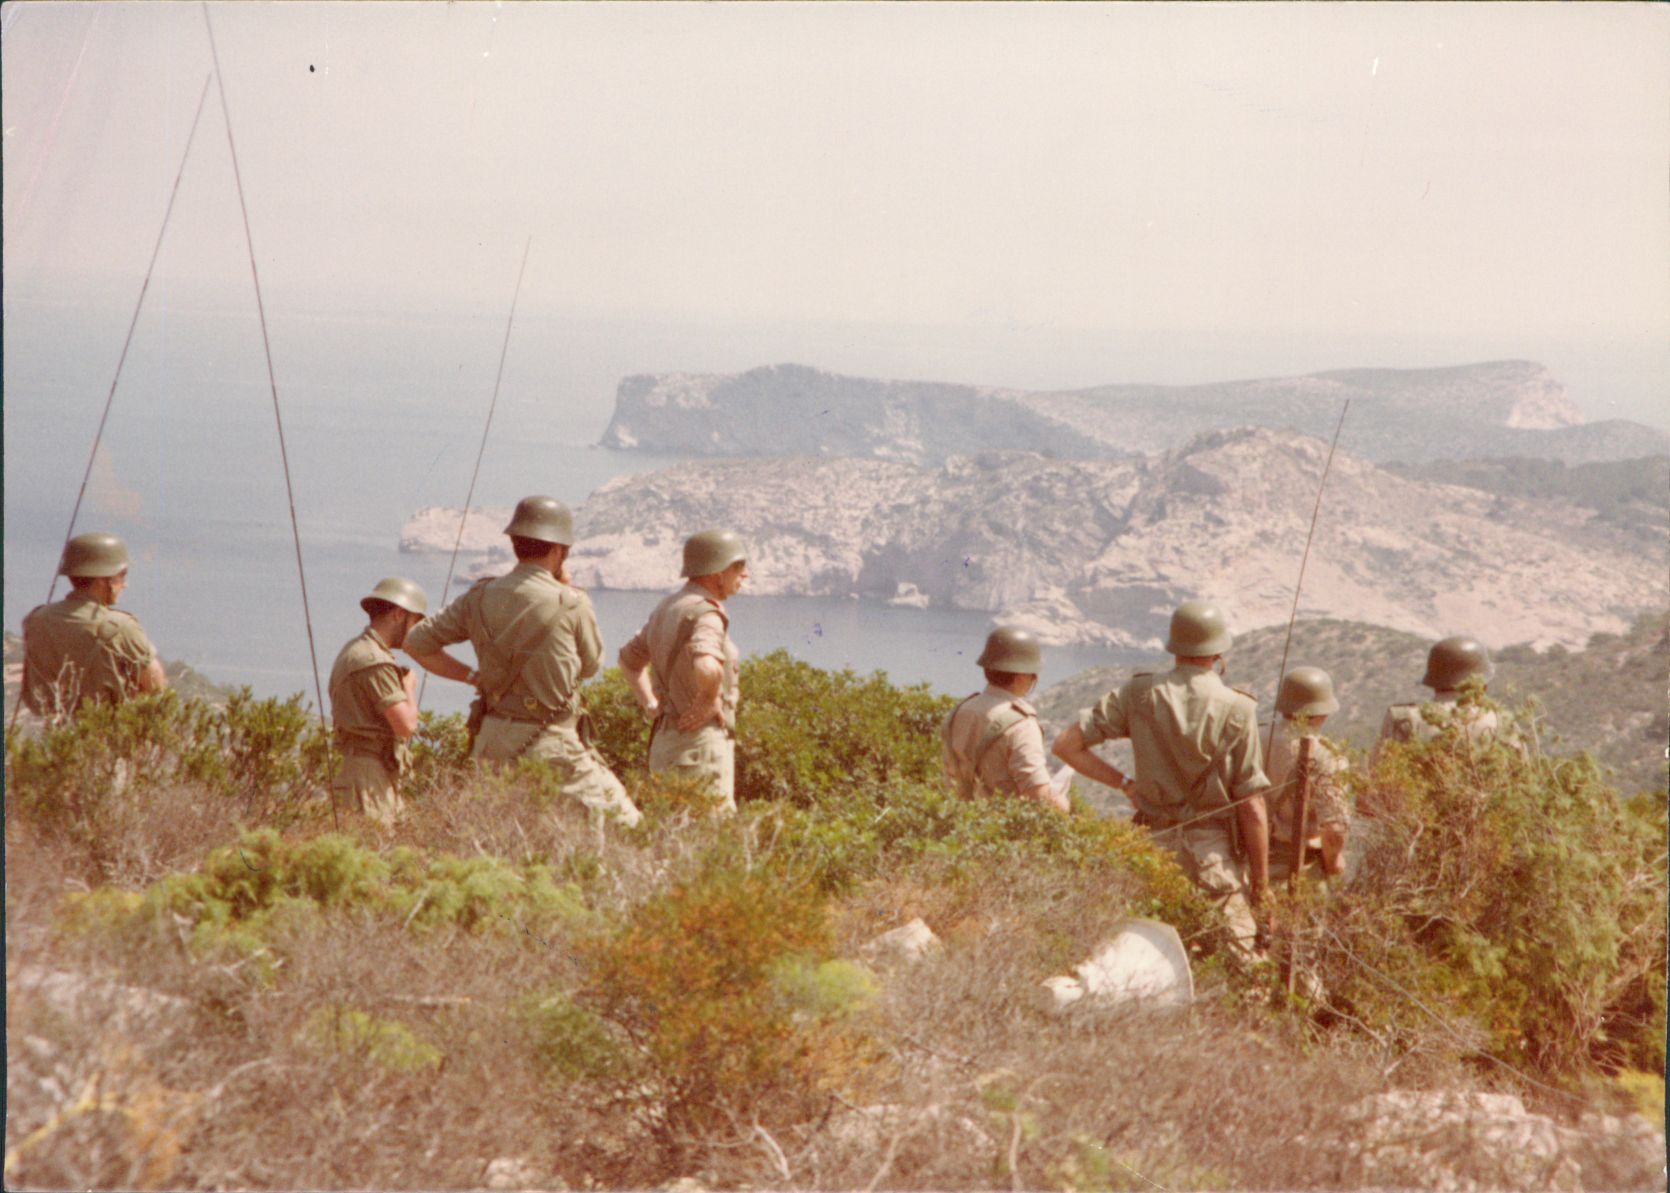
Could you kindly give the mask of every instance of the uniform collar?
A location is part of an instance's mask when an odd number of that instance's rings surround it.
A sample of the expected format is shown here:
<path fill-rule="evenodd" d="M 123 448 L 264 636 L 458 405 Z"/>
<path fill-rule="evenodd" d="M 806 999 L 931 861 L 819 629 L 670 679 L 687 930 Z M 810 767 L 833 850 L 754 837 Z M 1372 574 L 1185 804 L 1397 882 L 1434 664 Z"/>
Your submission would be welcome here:
<path fill-rule="evenodd" d="M 384 650 L 392 654 L 393 648 L 384 640 L 381 637 L 374 627 L 368 625 L 364 635 Z"/>
<path fill-rule="evenodd" d="M 511 574 L 538 577 L 544 578 L 560 584 L 556 577 L 545 564 L 537 560 L 525 560 L 519 561 Z"/>
<path fill-rule="evenodd" d="M 696 582 L 695 578 L 687 578 L 682 594 L 694 594 L 699 596 L 718 607 L 723 607 L 723 601 L 713 594 L 710 590 Z"/>
<path fill-rule="evenodd" d="M 103 602 L 95 595 L 89 591 L 73 590 L 63 598 L 63 604 L 70 605 L 91 604 L 103 606 Z"/>
<path fill-rule="evenodd" d="M 1025 712 L 1035 715 L 1035 710 L 1025 698 L 1014 694 L 1007 689 L 994 684 L 988 683 L 982 695 L 995 696 L 1012 703 Z"/>
<path fill-rule="evenodd" d="M 1173 673 L 1185 679 L 1191 679 L 1198 676 L 1209 676 L 1221 683 L 1222 681 L 1215 668 L 1204 665 L 1176 663 L 1173 668 Z"/>

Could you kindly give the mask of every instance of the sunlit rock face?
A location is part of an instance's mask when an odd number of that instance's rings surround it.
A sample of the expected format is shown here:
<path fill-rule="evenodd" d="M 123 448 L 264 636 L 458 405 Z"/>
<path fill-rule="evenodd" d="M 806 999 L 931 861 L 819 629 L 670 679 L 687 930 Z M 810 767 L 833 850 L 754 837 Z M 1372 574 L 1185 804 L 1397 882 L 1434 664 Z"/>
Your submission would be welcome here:
<path fill-rule="evenodd" d="M 1110 460 L 1056 459 L 1028 451 L 987 451 L 931 465 L 872 459 L 798 457 L 697 462 L 608 483 L 581 507 L 571 569 L 581 586 L 660 589 L 676 585 L 682 539 L 703 526 L 731 526 L 748 540 L 753 594 L 837 596 L 976 610 L 1032 628 L 1047 642 L 1158 647 L 1170 609 L 1185 598 L 1216 600 L 1239 629 L 1286 622 L 1329 446 L 1296 432 L 1254 428 L 1203 433 L 1178 451 Z M 1433 637 L 1466 631 L 1494 646 L 1524 641 L 1580 647 L 1593 632 L 1621 632 L 1635 614 L 1661 605 L 1670 544 L 1604 524 L 1590 511 L 1560 502 L 1522 500 L 1404 477 L 1342 451 L 1333 459 L 1299 607 L 1301 616 L 1351 618 Z M 427 511 L 407 529 L 402 545 L 451 551 L 457 513 Z M 488 521 L 501 527 L 508 511 L 495 511 Z"/>

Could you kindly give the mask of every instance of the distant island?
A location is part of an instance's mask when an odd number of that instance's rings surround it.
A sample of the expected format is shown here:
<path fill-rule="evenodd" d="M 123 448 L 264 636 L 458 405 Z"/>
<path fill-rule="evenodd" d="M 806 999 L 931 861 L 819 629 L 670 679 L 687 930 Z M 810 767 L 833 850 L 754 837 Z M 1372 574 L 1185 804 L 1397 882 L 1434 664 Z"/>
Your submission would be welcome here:
<path fill-rule="evenodd" d="M 1670 452 L 1670 434 L 1627 420 L 1586 421 L 1557 378 L 1534 361 L 1501 361 L 1422 369 L 1350 369 L 1299 376 L 1180 386 L 1117 384 L 1072 391 L 1042 392 L 944 383 L 851 377 L 793 363 L 764 367 L 737 374 L 664 373 L 628 376 L 619 383 L 614 413 L 601 441 L 605 447 L 708 456 L 823 455 L 932 464 L 994 448 L 1022 448 L 1065 459 L 1099 459 L 1179 448 L 1201 432 L 1246 426 L 1280 427 L 1319 437 L 1331 436 L 1345 400 L 1353 403 L 1340 440 L 1345 451 L 1376 462 L 1519 456 L 1579 463 Z"/>

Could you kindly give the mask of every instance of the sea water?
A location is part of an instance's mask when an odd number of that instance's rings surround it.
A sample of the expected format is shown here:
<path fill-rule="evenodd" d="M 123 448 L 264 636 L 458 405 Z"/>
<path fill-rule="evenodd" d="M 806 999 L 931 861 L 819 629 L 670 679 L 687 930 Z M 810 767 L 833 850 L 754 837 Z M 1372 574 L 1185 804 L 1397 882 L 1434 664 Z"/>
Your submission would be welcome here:
<path fill-rule="evenodd" d="M 161 309 L 142 320 L 119 385 L 75 531 L 110 530 L 126 538 L 134 558 L 123 606 L 139 616 L 164 657 L 183 659 L 213 680 L 279 697 L 299 692 L 314 701 L 314 661 L 324 684 L 336 652 L 365 622 L 356 602 L 384 575 L 409 575 L 440 603 L 449 561 L 445 555 L 400 553 L 397 541 L 406 518 L 423 505 L 463 505 L 482 439 L 503 328 L 483 319 L 345 316 L 274 321 L 273 346 L 291 488 L 286 487 L 273 401 L 257 330 L 238 312 Z M 5 332 L 4 625 L 15 633 L 28 610 L 45 599 L 127 325 L 115 309 L 91 312 L 8 301 Z M 676 458 L 593 447 L 610 414 L 614 382 L 623 373 L 667 365 L 642 343 L 578 343 L 536 323 L 511 342 L 523 363 L 507 369 L 472 504 L 505 508 L 527 493 L 548 493 L 576 506 L 609 479 L 672 465 Z M 733 635 L 746 655 L 781 649 L 818 667 L 885 671 L 892 680 L 963 694 L 982 683 L 974 663 L 991 618 L 980 611 L 910 608 L 839 598 L 761 598 L 742 594 L 731 601 Z M 640 626 L 661 592 L 592 591 L 609 656 Z M 1089 666 L 1129 660 L 1110 650 L 1058 648 L 1046 651 L 1046 683 Z M 463 686 L 436 679 L 426 687 L 425 707 L 459 712 L 470 694 Z M 290 514 L 293 491 L 313 634 L 310 650 Z"/>

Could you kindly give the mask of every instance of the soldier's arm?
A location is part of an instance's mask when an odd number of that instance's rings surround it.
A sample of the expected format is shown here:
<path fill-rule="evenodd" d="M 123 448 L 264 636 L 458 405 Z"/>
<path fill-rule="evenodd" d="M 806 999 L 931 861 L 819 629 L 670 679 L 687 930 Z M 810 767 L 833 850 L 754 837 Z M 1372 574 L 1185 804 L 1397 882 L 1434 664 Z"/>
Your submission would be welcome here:
<path fill-rule="evenodd" d="M 1236 813 L 1242 844 L 1248 865 L 1249 879 L 1248 901 L 1255 909 L 1260 905 L 1268 880 L 1268 861 L 1269 849 L 1268 818 L 1263 792 L 1259 791 L 1237 800 Z"/>
<path fill-rule="evenodd" d="M 1237 734 L 1229 754 L 1229 786 L 1236 803 L 1236 815 L 1249 872 L 1249 902 L 1256 908 L 1260 902 L 1267 883 L 1269 840 L 1268 815 L 1265 798 L 1270 782 L 1264 772 L 1261 742 L 1256 720 L 1256 706 L 1249 698 L 1236 715 Z"/>
<path fill-rule="evenodd" d="M 1029 717 L 1008 730 L 1008 751 L 1006 764 L 1010 780 L 1021 797 L 1041 803 L 1063 813 L 1070 812 L 1070 805 L 1064 793 L 1057 793 L 1052 784 L 1044 751 L 1041 727 L 1035 718 Z"/>
<path fill-rule="evenodd" d="M 404 740 L 413 736 L 418 728 L 419 720 L 415 693 L 418 680 L 417 673 L 409 669 L 386 665 L 380 665 L 373 669 L 367 680 L 390 728 L 397 738 Z"/>
<path fill-rule="evenodd" d="M 646 638 L 647 626 L 626 643 L 619 652 L 618 662 L 640 708 L 649 716 L 655 716 L 660 709 L 649 677 L 650 655 Z"/>
<path fill-rule="evenodd" d="M 711 655 L 703 654 L 695 657 L 692 662 L 692 674 L 695 680 L 696 694 L 692 704 L 679 719 L 678 726 L 681 731 L 691 732 L 722 716 L 722 684 L 724 673 L 724 666 L 721 660 Z"/>
<path fill-rule="evenodd" d="M 686 649 L 691 655 L 691 669 L 696 685 L 695 699 L 680 718 L 678 727 L 685 732 L 693 731 L 722 716 L 722 688 L 724 676 L 724 623 L 716 610 L 699 616 L 693 627 Z"/>
<path fill-rule="evenodd" d="M 599 672 L 604 652 L 604 647 L 600 629 L 594 609 L 588 597 L 578 590 L 571 590 L 580 598 L 575 627 L 575 642 L 580 665 L 579 678 L 583 680 L 593 677 Z"/>
<path fill-rule="evenodd" d="M 1052 743 L 1051 752 L 1079 773 L 1093 780 L 1126 793 L 1130 792 L 1136 784 L 1128 777 L 1124 775 L 1094 752 L 1088 743 L 1081 723 L 1074 723 L 1059 733 Z"/>
<path fill-rule="evenodd" d="M 154 647 L 136 619 L 122 612 L 115 612 L 111 619 L 115 629 L 114 637 L 109 640 L 109 648 L 121 662 L 128 681 L 137 692 L 148 694 L 164 691 L 169 687 L 165 670 Z"/>
<path fill-rule="evenodd" d="M 466 640 L 468 635 L 465 625 L 464 605 L 472 594 L 466 593 L 439 613 L 422 621 L 410 631 L 404 647 L 405 653 L 426 671 L 449 680 L 473 684 L 479 676 L 474 670 L 446 652 L 445 647 Z"/>
<path fill-rule="evenodd" d="M 165 670 L 160 660 L 153 657 L 147 666 L 138 674 L 136 682 L 140 691 L 144 693 L 156 693 L 166 690 L 169 685 Z"/>

